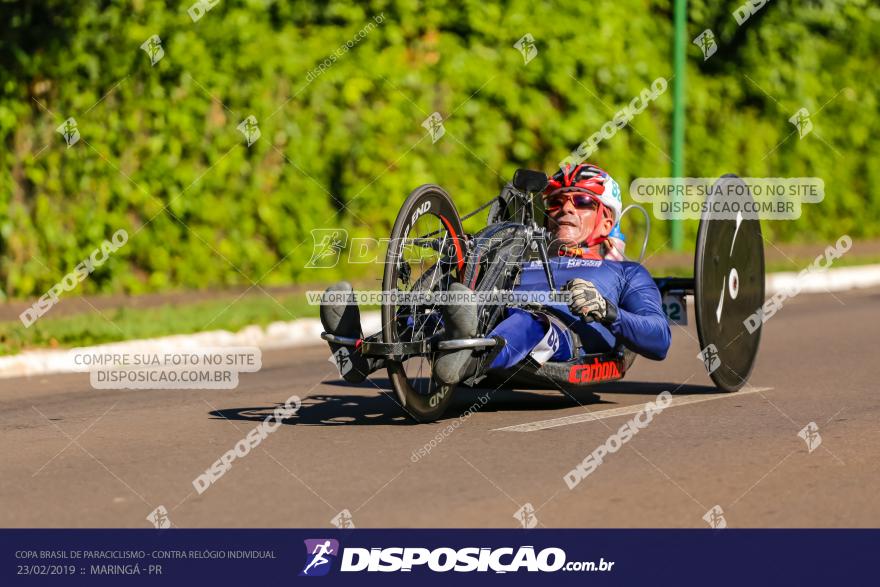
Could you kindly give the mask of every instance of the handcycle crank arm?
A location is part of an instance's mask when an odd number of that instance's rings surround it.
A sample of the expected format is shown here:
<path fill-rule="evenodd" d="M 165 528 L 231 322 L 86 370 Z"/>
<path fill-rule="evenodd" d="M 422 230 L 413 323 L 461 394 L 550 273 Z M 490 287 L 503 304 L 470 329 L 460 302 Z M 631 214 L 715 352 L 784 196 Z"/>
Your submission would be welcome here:
<path fill-rule="evenodd" d="M 538 243 L 538 251 L 540 256 L 547 281 L 551 292 L 556 292 L 556 288 L 549 261 L 546 246 L 542 238 Z"/>

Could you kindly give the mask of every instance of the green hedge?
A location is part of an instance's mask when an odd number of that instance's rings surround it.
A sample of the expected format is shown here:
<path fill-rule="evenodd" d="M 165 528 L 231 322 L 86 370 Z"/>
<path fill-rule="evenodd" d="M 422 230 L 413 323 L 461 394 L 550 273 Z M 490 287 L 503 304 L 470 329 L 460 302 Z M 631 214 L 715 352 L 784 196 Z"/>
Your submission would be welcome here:
<path fill-rule="evenodd" d="M 657 77 L 671 77 L 672 8 L 669 0 L 572 1 L 537 5 L 533 2 L 345 2 L 221 1 L 194 23 L 187 13 L 188 2 L 0 2 L 0 131 L 3 180 L 0 186 L 0 281 L 7 297 L 39 296 L 120 227 L 130 232 L 130 242 L 79 286 L 79 291 L 128 292 L 260 283 L 319 282 L 351 271 L 376 272 L 379 267 L 304 269 L 312 250 L 311 229 L 332 226 L 347 228 L 351 237 L 387 235 L 402 198 L 415 186 L 429 181 L 446 186 L 464 212 L 491 196 L 520 166 L 551 168 Z M 740 28 L 730 14 L 741 2 L 689 1 L 689 39 L 712 27 L 719 42 L 719 52 L 705 63 L 698 47 L 688 44 L 687 175 L 818 176 L 826 179 L 826 202 L 806 209 L 801 221 L 766 223 L 767 234 L 774 240 L 816 239 L 831 242 L 844 232 L 855 238 L 880 235 L 880 148 L 876 142 L 880 9 L 870 1 L 770 2 Z M 634 177 L 669 174 L 670 90 L 600 148 L 592 159 L 612 172 L 625 188 Z M 802 106 L 813 112 L 814 133 L 799 140 L 787 119 Z M 433 145 L 420 123 L 435 110 L 445 117 L 446 135 Z M 257 117 L 262 137 L 248 149 L 236 126 L 249 115 Z M 55 128 L 72 115 L 83 139 L 69 149 Z M 513 44 L 527 32 L 535 37 L 538 54 L 527 66 Z M 140 45 L 157 33 L 166 55 L 153 67 Z M 309 73 L 350 39 L 353 46 L 309 84 Z M 661 246 L 669 227 L 655 221 L 653 244 Z M 359 32 L 379 14 L 385 19 L 358 40 Z M 697 223 L 687 223 L 687 236 L 692 240 Z"/>

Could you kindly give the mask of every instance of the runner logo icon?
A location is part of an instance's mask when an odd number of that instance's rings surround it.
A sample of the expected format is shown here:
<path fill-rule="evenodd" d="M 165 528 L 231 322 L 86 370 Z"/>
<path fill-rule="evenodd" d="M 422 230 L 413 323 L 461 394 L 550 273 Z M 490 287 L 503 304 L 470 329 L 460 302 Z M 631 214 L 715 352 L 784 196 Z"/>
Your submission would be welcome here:
<path fill-rule="evenodd" d="M 323 576 L 328 574 L 333 564 L 339 553 L 339 544 L 337 540 L 333 539 L 307 539 L 304 541 L 307 554 L 306 563 L 299 576 Z"/>

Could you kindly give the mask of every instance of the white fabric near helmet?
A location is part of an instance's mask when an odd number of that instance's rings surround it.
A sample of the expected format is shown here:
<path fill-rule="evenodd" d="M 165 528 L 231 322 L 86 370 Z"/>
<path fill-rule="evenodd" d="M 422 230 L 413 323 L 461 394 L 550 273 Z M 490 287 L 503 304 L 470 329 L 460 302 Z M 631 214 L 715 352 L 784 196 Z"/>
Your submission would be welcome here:
<path fill-rule="evenodd" d="M 612 211 L 615 224 L 619 222 L 622 212 L 622 197 L 620 188 L 617 182 L 608 174 L 605 183 L 605 188 L 603 194 L 597 197 L 603 204 Z"/>

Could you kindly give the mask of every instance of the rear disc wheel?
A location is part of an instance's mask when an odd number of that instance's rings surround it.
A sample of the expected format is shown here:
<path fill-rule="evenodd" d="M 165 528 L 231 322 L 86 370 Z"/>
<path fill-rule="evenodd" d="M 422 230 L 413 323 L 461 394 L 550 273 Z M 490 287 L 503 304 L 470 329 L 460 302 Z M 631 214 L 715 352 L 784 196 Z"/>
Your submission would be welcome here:
<path fill-rule="evenodd" d="M 744 218 L 741 212 L 734 218 L 721 217 L 713 211 L 713 203 L 730 203 L 730 198 L 722 194 L 735 194 L 734 200 L 744 206 L 754 202 L 744 181 L 733 175 L 726 175 L 718 180 L 707 200 L 707 211 L 701 219 L 698 231 L 695 261 L 695 303 L 696 325 L 703 358 L 709 375 L 717 387 L 725 391 L 735 391 L 745 385 L 752 371 L 760 342 L 761 326 L 760 317 L 756 322 L 754 315 L 764 303 L 765 287 L 765 274 L 763 244 L 760 222 L 757 218 Z"/>

